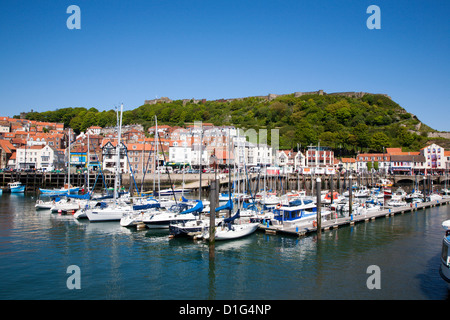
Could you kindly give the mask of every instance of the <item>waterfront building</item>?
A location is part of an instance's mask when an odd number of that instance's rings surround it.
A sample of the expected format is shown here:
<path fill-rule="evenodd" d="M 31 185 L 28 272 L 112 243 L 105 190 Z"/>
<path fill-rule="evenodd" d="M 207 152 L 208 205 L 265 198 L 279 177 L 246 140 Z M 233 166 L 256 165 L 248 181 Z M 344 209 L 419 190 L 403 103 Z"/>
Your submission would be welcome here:
<path fill-rule="evenodd" d="M 386 172 L 390 171 L 390 161 L 391 153 L 362 153 L 357 155 L 356 160 L 356 171 L 360 173 L 380 170 Z"/>
<path fill-rule="evenodd" d="M 102 146 L 102 167 L 104 171 L 114 172 L 116 167 L 117 161 L 117 156 L 116 149 L 117 145 L 117 141 L 106 140 Z M 129 173 L 128 166 L 128 162 L 126 154 L 127 150 L 127 146 L 122 142 L 121 143 L 120 149 L 119 166 L 120 166 L 119 171 L 121 173 Z"/>
<path fill-rule="evenodd" d="M 341 158 L 339 162 L 338 161 L 338 166 L 341 170 L 345 170 L 345 172 L 357 172 L 358 170 L 358 163 L 356 159 L 354 158 Z"/>
<path fill-rule="evenodd" d="M 127 143 L 127 149 L 129 165 L 134 173 L 142 173 L 146 170 L 147 173 L 153 172 L 155 165 L 154 160 L 155 152 L 154 145 L 147 143 Z"/>
<path fill-rule="evenodd" d="M 0 140 L 0 169 L 4 169 L 4 168 L 8 167 L 8 163 L 12 156 L 12 155 L 16 153 L 16 148 L 7 140 Z"/>
<path fill-rule="evenodd" d="M 280 168 L 282 173 L 292 173 L 295 169 L 295 159 L 297 152 L 293 152 L 293 150 L 280 150 L 278 151 L 277 152 L 277 163 Z"/>
<path fill-rule="evenodd" d="M 416 174 L 425 173 L 426 169 L 425 162 L 425 158 L 423 155 L 411 154 L 404 155 L 390 155 L 390 167 L 391 173 L 396 174 Z"/>
<path fill-rule="evenodd" d="M 438 145 L 434 143 L 421 149 L 420 154 L 425 157 L 426 164 L 426 168 L 429 173 L 443 173 L 446 168 L 445 149 Z"/>
<path fill-rule="evenodd" d="M 330 167 L 334 167 L 334 152 L 329 147 L 323 146 L 309 146 L 306 152 L 306 166 L 311 168 L 312 167 L 323 167 L 321 168 Z"/>
<path fill-rule="evenodd" d="M 17 149 L 16 154 L 16 165 L 15 169 L 34 169 L 38 170 L 49 171 L 59 169 L 63 169 L 65 165 L 64 160 L 64 150 L 55 148 L 47 145 L 36 145 L 34 146 L 28 146 L 22 147 Z"/>

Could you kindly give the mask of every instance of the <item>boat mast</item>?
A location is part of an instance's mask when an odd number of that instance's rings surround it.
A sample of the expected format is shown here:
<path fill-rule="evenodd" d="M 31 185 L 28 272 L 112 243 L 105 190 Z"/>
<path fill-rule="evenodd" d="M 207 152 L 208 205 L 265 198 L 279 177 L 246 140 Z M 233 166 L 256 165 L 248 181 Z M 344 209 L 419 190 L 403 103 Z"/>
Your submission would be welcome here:
<path fill-rule="evenodd" d="M 120 154 L 121 134 L 122 119 L 123 109 L 123 104 L 121 104 L 120 113 L 120 120 L 119 117 L 119 113 L 117 114 L 118 120 L 118 137 L 116 149 L 116 171 L 114 187 L 114 201 L 116 201 L 117 197 L 118 190 L 120 186 Z"/>
<path fill-rule="evenodd" d="M 68 154 L 68 191 L 70 194 L 70 156 L 71 140 L 71 130 L 69 127 L 69 137 Z"/>
<path fill-rule="evenodd" d="M 158 153 L 159 151 L 158 147 L 159 141 L 159 137 L 157 121 L 157 117 L 155 114 L 155 126 L 156 144 L 156 154 L 155 156 L 157 157 L 156 162 L 158 174 L 158 200 L 160 201 L 160 178 L 159 161 L 159 157 Z"/>
<path fill-rule="evenodd" d="M 90 160 L 89 139 L 90 133 L 88 130 L 88 134 L 87 138 L 88 142 L 87 157 L 87 178 L 88 176 L 87 181 L 87 190 L 89 193 L 89 177 L 90 179 L 89 172 L 89 164 L 90 166 L 89 158 Z"/>

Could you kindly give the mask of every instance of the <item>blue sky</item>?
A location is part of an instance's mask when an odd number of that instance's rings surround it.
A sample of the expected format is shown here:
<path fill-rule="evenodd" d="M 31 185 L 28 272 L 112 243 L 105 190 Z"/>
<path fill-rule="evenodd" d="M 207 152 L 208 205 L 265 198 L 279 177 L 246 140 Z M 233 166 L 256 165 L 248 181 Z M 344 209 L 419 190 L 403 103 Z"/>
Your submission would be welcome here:
<path fill-rule="evenodd" d="M 66 107 L 94 107 L 100 110 L 109 110 L 123 102 L 126 111 L 143 105 L 144 100 L 164 96 L 174 99 L 192 98 L 221 99 L 275 93 L 279 94 L 322 89 L 326 92 L 361 91 L 386 94 L 425 123 L 438 130 L 449 131 L 450 85 L 450 2 L 446 0 L 417 1 L 413 0 L 330 1 L 274 0 L 135 0 L 131 1 L 93 0 L 5 0 L 0 7 L 0 115 L 10 116 L 32 109 L 39 112 Z M 81 30 L 70 30 L 66 27 L 67 7 L 74 4 L 81 8 Z M 370 30 L 366 27 L 367 7 L 373 4 L 381 8 L 381 30 Z"/>

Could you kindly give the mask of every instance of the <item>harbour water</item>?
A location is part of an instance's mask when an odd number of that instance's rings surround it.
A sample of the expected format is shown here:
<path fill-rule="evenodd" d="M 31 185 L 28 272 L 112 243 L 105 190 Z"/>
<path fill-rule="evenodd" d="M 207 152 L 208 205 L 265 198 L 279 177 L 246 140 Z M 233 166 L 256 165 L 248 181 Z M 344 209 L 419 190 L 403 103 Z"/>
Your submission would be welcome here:
<path fill-rule="evenodd" d="M 161 300 L 250 300 L 365 299 L 447 300 L 450 296 L 446 283 L 438 276 L 443 230 L 440 223 L 450 218 L 450 206 L 441 206 L 398 215 L 323 232 L 320 240 L 314 234 L 303 237 L 268 235 L 258 232 L 246 238 L 216 244 L 213 257 L 210 253 L 208 243 L 189 239 L 169 239 L 167 231 L 126 229 L 117 222 L 103 222 L 93 223 L 34 209 L 36 197 L 20 194 L 3 194 L 0 198 L 0 299 L 138 299 Z M 81 289 L 69 289 L 66 283 L 71 274 L 66 272 L 71 265 L 79 266 Z M 374 265 L 379 267 L 380 289 L 368 289 L 367 282 L 370 276 L 367 268 Z"/>

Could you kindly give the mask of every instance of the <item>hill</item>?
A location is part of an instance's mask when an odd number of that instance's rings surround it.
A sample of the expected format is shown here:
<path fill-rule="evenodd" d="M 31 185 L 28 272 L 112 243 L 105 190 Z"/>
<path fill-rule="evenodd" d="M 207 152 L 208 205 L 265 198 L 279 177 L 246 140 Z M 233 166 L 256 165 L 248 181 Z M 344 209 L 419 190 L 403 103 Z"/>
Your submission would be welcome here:
<path fill-rule="evenodd" d="M 406 151 L 418 150 L 428 143 L 428 132 L 436 132 L 432 128 L 420 122 L 416 116 L 408 112 L 387 96 L 382 94 L 343 95 L 303 94 L 299 96 L 288 94 L 269 99 L 265 97 L 252 97 L 219 101 L 172 100 L 150 104 L 145 104 L 132 110 L 124 111 L 123 124 L 140 123 L 146 128 L 153 125 L 155 114 L 158 118 L 158 123 L 181 126 L 194 121 L 210 122 L 216 125 L 232 125 L 245 129 L 252 128 L 257 130 L 262 128 L 270 130 L 276 128 L 280 130 L 280 149 L 294 149 L 299 145 L 303 146 L 320 144 L 340 151 L 340 154 L 353 154 L 359 151 L 383 152 L 383 147 L 403 147 Z M 46 121 L 62 121 L 76 131 L 83 131 L 91 125 L 112 126 L 116 123 L 114 110 L 100 112 L 94 108 L 65 108 L 54 111 L 27 113 L 27 119 Z M 442 139 L 446 145 L 449 139 Z"/>

